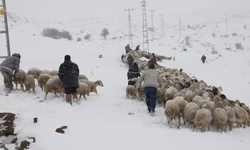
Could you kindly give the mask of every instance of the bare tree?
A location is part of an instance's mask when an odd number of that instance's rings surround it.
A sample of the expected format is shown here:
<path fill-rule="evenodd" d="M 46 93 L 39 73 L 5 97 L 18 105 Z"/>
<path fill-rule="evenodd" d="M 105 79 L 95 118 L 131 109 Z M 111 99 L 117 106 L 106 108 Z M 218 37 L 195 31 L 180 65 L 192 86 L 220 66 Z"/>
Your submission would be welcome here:
<path fill-rule="evenodd" d="M 106 36 L 110 35 L 109 34 L 109 33 L 108 29 L 104 28 L 101 33 L 100 36 L 101 34 L 102 38 L 103 36 L 106 41 Z"/>

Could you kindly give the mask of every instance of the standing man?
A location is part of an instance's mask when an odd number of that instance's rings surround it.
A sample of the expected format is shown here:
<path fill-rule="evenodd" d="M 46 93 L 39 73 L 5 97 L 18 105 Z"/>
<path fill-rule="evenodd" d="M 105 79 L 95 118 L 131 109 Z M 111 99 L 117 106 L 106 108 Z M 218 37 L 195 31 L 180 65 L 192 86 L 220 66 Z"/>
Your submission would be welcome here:
<path fill-rule="evenodd" d="M 158 65 L 157 62 L 158 60 L 154 53 L 152 53 L 152 58 L 150 58 L 149 63 L 154 63 L 152 64 Z"/>
<path fill-rule="evenodd" d="M 132 50 L 129 45 L 128 43 L 125 47 L 125 52 L 128 53 Z"/>
<path fill-rule="evenodd" d="M 162 86 L 162 81 L 160 77 L 158 72 L 155 69 L 155 65 L 152 63 L 148 63 L 148 65 L 149 69 L 145 71 L 139 79 L 137 85 L 138 90 L 140 90 L 142 81 L 144 81 L 144 91 L 146 98 L 146 102 L 148 110 L 148 111 L 153 117 L 155 114 L 156 101 L 157 95 L 157 87 Z"/>
<path fill-rule="evenodd" d="M 11 57 L 7 57 L 0 65 L 0 70 L 2 74 L 4 79 L 5 89 L 6 93 L 10 93 L 13 88 L 12 80 L 13 74 L 16 76 L 19 76 L 19 68 L 21 55 L 17 53 L 13 53 Z M 13 72 L 14 70 L 14 73 Z"/>
<path fill-rule="evenodd" d="M 201 60 L 204 64 L 206 59 L 206 58 L 207 57 L 203 55 L 201 58 Z"/>
<path fill-rule="evenodd" d="M 74 100 L 77 100 L 77 89 L 79 86 L 78 78 L 79 74 L 79 70 L 78 65 L 72 62 L 71 59 L 70 55 L 65 55 L 64 62 L 60 65 L 59 70 L 59 71 L 58 75 L 60 79 L 63 83 L 64 88 L 66 95 L 66 101 L 72 105 L 72 94 Z"/>

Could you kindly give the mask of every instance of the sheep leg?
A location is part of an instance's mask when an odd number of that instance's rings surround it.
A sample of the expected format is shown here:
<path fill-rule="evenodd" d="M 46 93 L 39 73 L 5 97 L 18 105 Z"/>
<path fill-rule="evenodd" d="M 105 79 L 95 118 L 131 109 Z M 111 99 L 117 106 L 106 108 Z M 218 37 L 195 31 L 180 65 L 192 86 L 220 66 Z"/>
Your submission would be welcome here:
<path fill-rule="evenodd" d="M 171 117 L 169 122 L 170 128 L 172 128 L 172 119 Z"/>
<path fill-rule="evenodd" d="M 177 129 L 180 129 L 180 116 L 178 116 L 177 118 L 176 116 Z"/>
<path fill-rule="evenodd" d="M 86 98 L 84 94 L 83 96 L 86 101 Z"/>
<path fill-rule="evenodd" d="M 48 92 L 46 92 L 45 95 L 45 99 L 46 101 L 47 97 Z"/>
<path fill-rule="evenodd" d="M 204 124 L 201 128 L 201 132 L 204 132 L 205 130 L 205 126 Z"/>
<path fill-rule="evenodd" d="M 23 91 L 24 91 L 24 86 L 22 82 L 20 85 L 20 86 Z"/>
<path fill-rule="evenodd" d="M 180 114 L 177 118 L 178 121 L 177 124 L 178 129 L 180 125 Z M 179 126 L 178 124 L 179 122 Z"/>
<path fill-rule="evenodd" d="M 208 127 L 208 131 L 210 131 L 210 122 L 207 127 Z"/>

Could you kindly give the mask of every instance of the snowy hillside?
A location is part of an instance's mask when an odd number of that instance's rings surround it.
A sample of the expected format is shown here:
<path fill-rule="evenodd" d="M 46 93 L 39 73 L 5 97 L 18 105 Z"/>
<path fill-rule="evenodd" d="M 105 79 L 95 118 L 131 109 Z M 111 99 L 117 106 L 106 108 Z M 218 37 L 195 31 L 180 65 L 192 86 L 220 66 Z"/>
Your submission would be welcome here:
<path fill-rule="evenodd" d="M 91 81 L 102 80 L 104 87 L 97 87 L 98 95 L 92 92 L 85 101 L 82 97 L 80 105 L 74 103 L 72 107 L 65 102 L 66 98 L 49 93 L 46 101 L 45 94 L 36 83 L 36 92 L 23 92 L 19 86 L 7 96 L 0 95 L 0 112 L 11 112 L 17 115 L 15 122 L 19 141 L 28 137 L 35 137 L 37 142 L 30 144 L 30 150 L 72 150 L 89 149 L 94 150 L 101 149 L 122 150 L 183 149 L 211 149 L 215 150 L 228 149 L 245 149 L 250 146 L 250 128 L 237 128 L 235 123 L 234 130 L 221 133 L 216 131 L 216 127 L 212 125 L 211 130 L 201 133 L 197 127 L 193 133 L 191 126 L 182 124 L 179 131 L 174 124 L 172 129 L 170 129 L 165 116 L 163 107 L 157 106 L 155 117 L 151 117 L 147 112 L 145 101 L 126 98 L 127 74 L 128 66 L 121 61 L 121 55 L 125 52 L 124 48 L 128 41 L 128 28 L 126 12 L 120 16 L 71 18 L 66 21 L 41 21 L 27 18 L 18 15 L 10 8 L 9 18 L 11 53 L 21 53 L 20 69 L 27 71 L 33 67 L 43 70 L 58 70 L 59 66 L 64 60 L 64 55 L 71 55 L 71 59 L 79 66 L 80 74 L 84 74 Z M 158 63 L 167 68 L 183 69 L 188 75 L 204 81 L 209 85 L 223 88 L 222 93 L 232 100 L 239 100 L 250 106 L 249 96 L 250 86 L 250 12 L 243 12 L 228 14 L 228 29 L 226 29 L 225 14 L 221 13 L 202 13 L 193 13 L 182 15 L 165 15 L 165 36 L 161 38 L 160 19 L 155 18 L 156 40 L 150 42 L 149 51 L 161 55 L 175 57 L 175 61 L 171 60 L 165 60 Z M 41 36 L 41 31 L 46 28 L 55 28 L 59 30 L 65 30 L 71 33 L 73 40 L 61 39 L 57 40 Z M 134 47 L 142 42 L 141 16 L 135 13 L 132 17 L 132 26 Z M 6 55 L 5 36 L 0 34 L 0 55 Z M 10 143 L 9 138 L 1 137 L 0 143 L 5 143 L 8 149 L 14 149 L 15 145 Z M 107 28 L 110 33 L 105 41 L 100 35 L 102 28 Z M 55 133 L 55 129 L 65 125 L 68 126 L 64 134 Z M 0 94 L 4 91 L 3 78 L 0 74 Z M 200 59 L 203 54 L 207 56 L 207 61 L 203 65 Z M 178 20 L 182 20 L 182 35 L 179 34 L 179 24 Z M 84 40 L 85 34 L 92 34 L 90 40 Z M 235 43 L 240 43 L 244 49 L 237 49 Z M 33 123 L 34 117 L 38 117 L 38 123 Z M 79 36 L 83 41 L 76 42 Z M 0 16 L 0 24 L 4 18 Z M 5 27 L 1 23 L 0 30 Z M 149 39 L 152 36 L 149 31 Z M 103 54 L 103 58 L 98 57 Z M 4 60 L 0 58 L 0 63 Z"/>

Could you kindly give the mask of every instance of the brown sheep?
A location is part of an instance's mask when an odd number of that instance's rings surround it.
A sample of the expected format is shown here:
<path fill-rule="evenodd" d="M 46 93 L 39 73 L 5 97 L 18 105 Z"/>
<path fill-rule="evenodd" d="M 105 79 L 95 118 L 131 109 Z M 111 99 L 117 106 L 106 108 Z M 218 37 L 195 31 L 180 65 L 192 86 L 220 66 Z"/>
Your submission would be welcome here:
<path fill-rule="evenodd" d="M 46 83 L 44 87 L 45 96 L 45 100 L 47 99 L 47 95 L 50 91 L 51 94 L 53 91 L 56 96 L 58 95 L 55 93 L 59 92 L 60 94 L 61 95 L 64 91 L 63 84 L 59 78 L 58 76 L 54 76 L 50 78 Z"/>
<path fill-rule="evenodd" d="M 32 75 L 35 79 L 39 79 L 38 78 L 42 71 L 40 69 L 36 68 L 30 68 L 27 73 L 27 75 Z"/>
<path fill-rule="evenodd" d="M 236 118 L 235 113 L 233 109 L 234 108 L 232 108 L 229 106 L 224 106 L 224 109 L 227 113 L 228 118 L 227 122 L 228 128 L 229 126 L 229 131 L 232 131 L 233 124 L 236 122 Z"/>
<path fill-rule="evenodd" d="M 194 121 L 196 113 L 200 108 L 196 103 L 192 102 L 189 103 L 185 105 L 187 106 L 185 106 L 183 111 L 184 115 L 184 121 L 186 121 L 191 125 L 195 124 L 194 123 Z"/>
<path fill-rule="evenodd" d="M 43 90 L 44 86 L 48 80 L 53 76 L 50 75 L 45 73 L 41 73 L 38 78 L 38 84 L 40 87 L 43 92 Z"/>
<path fill-rule="evenodd" d="M 131 85 L 128 85 L 126 88 L 126 96 L 128 99 L 130 95 L 133 99 L 137 96 L 137 92 L 138 92 L 135 86 Z"/>
<path fill-rule="evenodd" d="M 170 128 L 172 128 L 172 119 L 174 119 L 177 125 L 178 130 L 180 128 L 179 125 L 180 127 L 179 122 L 180 112 L 180 108 L 177 102 L 173 100 L 170 100 L 166 102 L 165 109 L 165 116 L 167 117 L 169 125 L 170 125 Z"/>
<path fill-rule="evenodd" d="M 205 131 L 205 127 L 207 126 L 209 131 L 210 129 L 210 124 L 212 120 L 212 115 L 210 110 L 205 108 L 200 108 L 202 109 L 197 110 L 194 121 L 193 130 L 194 132 L 194 128 L 195 130 L 196 126 L 201 127 L 201 132 L 204 132 Z"/>
<path fill-rule="evenodd" d="M 23 91 L 24 89 L 24 83 L 26 75 L 26 72 L 21 69 L 19 69 L 19 76 L 18 77 L 14 76 L 13 77 L 13 81 L 16 85 L 16 90 L 19 83 L 21 88 Z"/>
<path fill-rule="evenodd" d="M 26 90 L 26 91 L 30 91 L 32 89 L 34 93 L 35 91 L 35 80 L 33 76 L 31 75 L 26 75 L 24 82 L 24 83 Z"/>
<path fill-rule="evenodd" d="M 216 126 L 217 127 L 217 131 L 219 131 L 220 128 L 221 132 L 223 131 L 221 130 L 225 130 L 226 131 L 227 122 L 228 118 L 227 113 L 223 108 L 216 108 L 213 112 L 213 122 Z"/>

